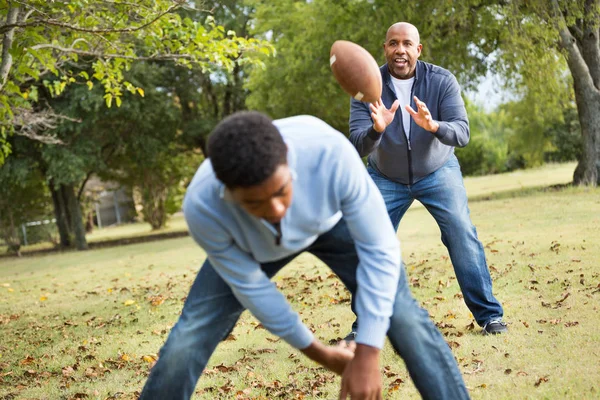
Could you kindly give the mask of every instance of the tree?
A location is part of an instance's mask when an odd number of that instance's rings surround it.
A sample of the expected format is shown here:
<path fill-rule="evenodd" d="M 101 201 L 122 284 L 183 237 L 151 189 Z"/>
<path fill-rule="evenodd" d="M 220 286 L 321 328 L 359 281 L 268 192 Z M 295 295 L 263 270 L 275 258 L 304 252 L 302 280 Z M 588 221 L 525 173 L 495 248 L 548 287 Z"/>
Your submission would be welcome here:
<path fill-rule="evenodd" d="M 261 69 L 262 63 L 250 63 L 243 61 L 235 64 L 231 69 L 218 67 L 208 71 L 197 68 L 188 69 L 180 68 L 174 69 L 171 82 L 175 95 L 179 98 L 183 115 L 182 122 L 183 140 L 191 147 L 200 147 L 204 152 L 206 143 L 206 138 L 216 124 L 225 117 L 235 112 L 246 108 L 246 98 L 249 92 L 244 86 L 250 69 L 254 67 Z M 250 30 L 254 16 L 255 8 L 252 1 L 242 0 L 207 1 L 195 1 L 196 9 L 200 8 L 200 3 L 205 8 L 210 9 L 214 18 L 222 24 L 225 30 L 235 32 L 236 36 L 255 40 Z M 204 18 L 201 12 L 185 10 L 185 16 L 195 20 Z M 262 52 L 261 57 L 267 57 L 272 53 Z"/>
<path fill-rule="evenodd" d="M 31 114 L 32 106 L 38 96 L 34 82 L 42 79 L 53 96 L 60 94 L 71 84 L 81 81 L 92 88 L 95 82 L 102 84 L 106 103 L 109 107 L 114 103 L 119 106 L 126 91 L 143 95 L 143 88 L 136 87 L 124 79 L 123 74 L 137 60 L 170 60 L 185 66 L 195 65 L 206 72 L 215 67 L 231 70 L 238 62 L 252 62 L 252 53 L 270 53 L 270 46 L 264 42 L 240 37 L 218 25 L 211 16 L 202 21 L 182 17 L 178 12 L 190 3 L 186 0 L 118 0 L 110 1 L 92 0 L 58 1 L 32 0 L 28 1 L 0 0 L 0 16 L 5 22 L 0 28 L 0 33 L 3 37 L 0 65 L 0 165 L 10 150 L 5 137 L 12 132 L 43 140 L 47 139 L 28 129 L 31 117 L 40 118 L 45 114 Z M 56 115 L 48 112 L 43 123 L 53 125 Z M 92 74 L 85 71 L 85 65 L 90 65 Z M 46 79 L 48 75 L 55 76 L 52 80 Z"/>
<path fill-rule="evenodd" d="M 512 2 L 506 8 L 506 18 L 518 29 L 514 33 L 522 38 L 507 40 L 507 43 L 526 42 L 527 46 L 516 47 L 512 49 L 519 57 L 523 66 L 522 73 L 533 73 L 532 63 L 535 66 L 535 55 L 544 52 L 557 56 L 562 55 L 566 61 L 572 82 L 583 142 L 583 151 L 574 174 L 574 183 L 595 186 L 600 184 L 600 0 L 562 1 L 558 0 L 544 1 L 523 1 Z M 538 87 L 543 88 L 548 82 L 547 74 Z M 529 36 L 522 37 L 525 32 Z M 524 26 L 527 31 L 523 31 Z"/>
<path fill-rule="evenodd" d="M 185 184 L 190 180 L 202 157 L 186 145 L 183 134 L 184 118 L 181 102 L 172 84 L 177 79 L 172 79 L 180 69 L 168 64 L 155 62 L 137 63 L 127 75 L 129 80 L 146 88 L 144 99 L 134 97 L 127 100 L 119 109 L 103 109 L 100 118 L 96 116 L 98 107 L 102 107 L 98 92 L 95 97 L 81 97 L 75 92 L 61 108 L 74 115 L 86 116 L 82 123 L 64 124 L 70 137 L 78 137 L 77 132 L 86 132 L 86 141 L 93 146 L 101 145 L 110 150 L 103 159 L 102 165 L 96 164 L 93 172 L 105 180 L 115 181 L 135 190 L 140 195 L 143 219 L 155 230 L 164 227 L 169 215 L 180 209 L 182 192 Z M 195 91 L 194 86 L 187 90 Z"/>
<path fill-rule="evenodd" d="M 271 48 L 267 42 L 236 36 L 235 31 L 226 31 L 205 11 L 201 20 L 188 18 L 182 10 L 191 11 L 188 0 L 170 0 L 102 1 L 98 0 L 56 1 L 34 0 L 26 2 L 9 0 L 1 2 L 0 15 L 6 22 L 0 29 L 3 38 L 0 65 L 0 166 L 10 150 L 6 136 L 15 133 L 43 143 L 45 147 L 31 146 L 32 159 L 39 164 L 51 190 L 62 246 L 75 245 L 82 250 L 87 247 L 79 202 L 84 181 L 101 166 L 116 148 L 102 141 L 100 147 L 88 144 L 76 150 L 73 143 L 85 143 L 68 135 L 58 138 L 56 129 L 66 118 L 47 107 L 50 100 L 60 95 L 70 86 L 81 84 L 92 90 L 100 83 L 103 101 L 109 107 L 114 104 L 121 106 L 125 92 L 145 96 L 144 88 L 134 85 L 125 79 L 125 74 L 136 61 L 173 61 L 178 65 L 189 68 L 194 67 L 208 75 L 213 71 L 231 71 L 236 65 L 258 63 L 257 54 L 270 54 Z"/>

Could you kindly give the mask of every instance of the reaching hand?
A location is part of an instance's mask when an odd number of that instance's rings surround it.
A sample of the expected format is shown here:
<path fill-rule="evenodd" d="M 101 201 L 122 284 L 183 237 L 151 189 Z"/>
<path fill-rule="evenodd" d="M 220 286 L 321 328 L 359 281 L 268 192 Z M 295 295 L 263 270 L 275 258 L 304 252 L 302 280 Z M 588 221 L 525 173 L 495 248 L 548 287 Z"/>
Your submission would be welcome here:
<path fill-rule="evenodd" d="M 373 121 L 373 125 L 374 129 L 378 132 L 383 132 L 389 124 L 393 121 L 395 113 L 399 106 L 399 101 L 397 100 L 394 102 L 389 110 L 386 108 L 381 99 L 376 102 L 370 104 L 371 116 Z"/>
<path fill-rule="evenodd" d="M 339 375 L 342 375 L 348 365 L 354 357 L 354 352 L 357 344 L 353 341 L 348 343 L 344 340 L 342 340 L 335 346 L 328 347 L 331 354 L 329 362 L 326 367 Z"/>
<path fill-rule="evenodd" d="M 406 104 L 405 108 L 409 114 L 413 117 L 415 123 L 424 129 L 431 132 L 435 132 L 439 129 L 439 124 L 433 119 L 430 112 L 427 107 L 425 103 L 421 101 L 414 95 L 414 100 L 417 107 L 417 111 L 413 110 L 411 106 Z"/>
<path fill-rule="evenodd" d="M 346 400 L 348 396 L 353 400 L 382 400 L 382 380 L 379 365 L 379 349 L 364 345 L 359 344 L 356 349 L 354 358 L 349 363 L 342 377 L 342 385 L 339 400 Z"/>
<path fill-rule="evenodd" d="M 339 375 L 343 374 L 347 366 L 354 356 L 354 352 L 356 345 L 354 342 L 348 343 L 342 340 L 337 346 L 326 346 L 317 340 L 314 340 L 312 344 L 306 348 L 301 350 L 306 356 Z"/>

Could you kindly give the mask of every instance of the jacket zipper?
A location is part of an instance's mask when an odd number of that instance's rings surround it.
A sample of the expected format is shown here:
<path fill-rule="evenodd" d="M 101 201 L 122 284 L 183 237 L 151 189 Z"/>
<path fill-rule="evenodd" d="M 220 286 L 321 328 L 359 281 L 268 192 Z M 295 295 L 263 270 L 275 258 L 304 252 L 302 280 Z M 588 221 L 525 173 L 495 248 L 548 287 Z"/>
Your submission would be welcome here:
<path fill-rule="evenodd" d="M 413 121 L 412 121 L 409 116 L 409 129 L 410 127 L 407 143 L 408 147 L 408 151 L 407 153 L 408 157 L 409 183 L 411 186 L 413 183 L 413 178 L 412 159 L 412 155 L 411 151 L 412 151 L 411 143 L 412 129 L 412 125 Z M 417 77 L 415 73 L 415 79 L 411 88 L 410 102 L 412 105 L 413 101 L 414 93 L 414 88 L 416 84 L 417 81 Z"/>

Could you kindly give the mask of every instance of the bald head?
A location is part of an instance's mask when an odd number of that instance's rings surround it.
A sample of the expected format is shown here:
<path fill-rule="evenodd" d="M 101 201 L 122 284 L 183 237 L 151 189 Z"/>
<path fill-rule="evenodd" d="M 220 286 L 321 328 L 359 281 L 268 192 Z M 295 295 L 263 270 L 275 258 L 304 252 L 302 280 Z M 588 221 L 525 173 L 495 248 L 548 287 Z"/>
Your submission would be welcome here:
<path fill-rule="evenodd" d="M 414 77 L 417 61 L 420 56 L 422 48 L 418 30 L 414 25 L 404 22 L 399 22 L 390 26 L 387 32 L 384 47 L 385 54 L 389 71 L 392 76 L 398 79 L 409 79 Z"/>
<path fill-rule="evenodd" d="M 390 26 L 386 34 L 386 43 L 390 35 L 394 32 L 401 32 L 413 38 L 416 44 L 420 44 L 420 37 L 418 29 L 413 25 L 409 23 L 405 22 L 399 22 Z"/>

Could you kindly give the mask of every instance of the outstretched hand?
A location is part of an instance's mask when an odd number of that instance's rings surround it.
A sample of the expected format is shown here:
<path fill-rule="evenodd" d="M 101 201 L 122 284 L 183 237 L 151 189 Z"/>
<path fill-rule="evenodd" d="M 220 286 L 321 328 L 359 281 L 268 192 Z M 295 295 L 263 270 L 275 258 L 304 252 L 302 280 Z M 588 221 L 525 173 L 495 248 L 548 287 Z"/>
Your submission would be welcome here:
<path fill-rule="evenodd" d="M 383 132 L 389 124 L 393 121 L 395 113 L 399 106 L 399 101 L 397 100 L 393 103 L 390 109 L 388 110 L 383 103 L 382 99 L 380 99 L 374 103 L 370 103 L 371 117 L 373 121 L 373 128 L 378 132 Z"/>
<path fill-rule="evenodd" d="M 433 119 L 431 114 L 425 103 L 418 99 L 415 95 L 414 99 L 417 110 L 413 110 L 409 104 L 405 106 L 406 111 L 411 115 L 417 125 L 426 130 L 431 132 L 435 132 L 439 129 L 439 124 Z"/>

